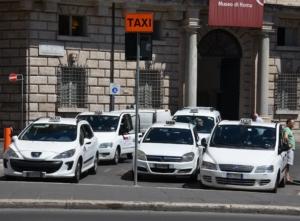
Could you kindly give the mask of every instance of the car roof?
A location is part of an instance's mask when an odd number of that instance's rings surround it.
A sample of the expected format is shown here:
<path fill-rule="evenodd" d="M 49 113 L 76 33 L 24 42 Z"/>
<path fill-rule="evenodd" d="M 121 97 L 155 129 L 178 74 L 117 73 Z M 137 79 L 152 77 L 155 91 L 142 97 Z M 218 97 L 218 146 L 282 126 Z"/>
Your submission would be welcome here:
<path fill-rule="evenodd" d="M 204 116 L 215 117 L 220 116 L 220 112 L 211 107 L 193 107 L 195 108 L 189 107 L 187 107 L 181 110 L 179 110 L 173 115 L 176 116 Z"/>
<path fill-rule="evenodd" d="M 268 122 L 259 122 L 251 121 L 251 124 L 246 124 L 244 125 L 255 126 L 270 127 L 275 128 L 277 124 L 278 123 Z M 221 125 L 240 125 L 241 123 L 241 121 L 225 120 L 222 121 L 218 124 Z"/>
<path fill-rule="evenodd" d="M 35 123 L 33 124 L 41 123 L 45 123 L 49 124 L 47 123 L 54 124 L 64 124 L 73 125 L 77 125 L 77 120 L 73 118 L 69 118 L 53 117 L 46 117 L 44 118 L 40 118 L 32 123 Z"/>
<path fill-rule="evenodd" d="M 173 124 L 171 123 L 156 123 L 151 126 L 151 128 L 170 128 L 185 129 L 191 129 L 196 126 L 195 125 L 188 123 L 184 123 L 174 122 L 173 120 Z"/>
<path fill-rule="evenodd" d="M 113 112 L 99 112 L 95 111 L 97 112 L 83 112 L 77 115 L 76 118 L 79 116 L 98 116 L 96 115 L 103 116 L 119 116 L 123 113 L 119 112 L 111 111 Z"/>

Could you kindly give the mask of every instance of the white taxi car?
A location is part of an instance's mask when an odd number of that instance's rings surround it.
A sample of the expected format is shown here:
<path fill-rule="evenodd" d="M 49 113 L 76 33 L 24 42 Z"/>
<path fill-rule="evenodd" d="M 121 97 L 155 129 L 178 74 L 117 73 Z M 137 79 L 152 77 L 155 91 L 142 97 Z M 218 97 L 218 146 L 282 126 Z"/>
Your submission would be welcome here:
<path fill-rule="evenodd" d="M 4 172 L 5 176 L 9 177 L 13 176 L 28 177 L 40 177 L 71 178 L 73 182 L 79 182 L 82 173 L 89 170 L 94 174 L 97 172 L 98 160 L 97 141 L 89 124 L 85 121 L 77 121 L 74 119 L 54 117 L 56 118 L 42 118 L 35 121 L 28 126 L 17 136 L 13 136 L 13 142 L 3 156 Z"/>
<path fill-rule="evenodd" d="M 202 138 L 208 139 L 215 125 L 221 121 L 221 117 L 220 112 L 216 110 L 212 107 L 185 107 L 184 109 L 180 110 L 179 110 L 174 114 L 173 119 L 177 122 L 188 123 L 192 123 L 196 125 L 196 129 L 200 140 L 204 139 Z"/>
<path fill-rule="evenodd" d="M 241 119 L 241 121 L 221 121 L 215 128 L 207 145 L 204 139 L 202 145 L 206 146 L 201 167 L 201 182 L 205 185 L 214 187 L 246 189 L 250 190 L 264 190 L 274 192 L 278 191 L 276 187 L 285 185 L 285 170 L 287 166 L 287 147 L 283 144 L 282 127 L 279 123 L 268 123 L 252 122 L 251 119 Z"/>
<path fill-rule="evenodd" d="M 197 179 L 199 172 L 199 167 L 201 163 L 203 147 L 199 146 L 197 133 L 193 124 L 179 123 L 175 123 L 175 121 L 169 121 L 165 123 L 158 123 L 154 124 L 147 130 L 138 147 L 137 156 L 138 159 L 137 164 L 138 174 L 168 175 L 183 176 L 190 176 L 193 180 Z"/>
<path fill-rule="evenodd" d="M 113 164 L 118 164 L 120 159 L 121 155 L 127 155 L 128 158 L 132 158 L 132 155 L 134 151 L 134 137 L 135 137 L 131 115 L 129 113 L 117 112 L 103 112 L 84 112 L 80 114 L 75 118 L 88 121 L 93 129 L 98 141 L 99 160 L 112 160 Z"/>

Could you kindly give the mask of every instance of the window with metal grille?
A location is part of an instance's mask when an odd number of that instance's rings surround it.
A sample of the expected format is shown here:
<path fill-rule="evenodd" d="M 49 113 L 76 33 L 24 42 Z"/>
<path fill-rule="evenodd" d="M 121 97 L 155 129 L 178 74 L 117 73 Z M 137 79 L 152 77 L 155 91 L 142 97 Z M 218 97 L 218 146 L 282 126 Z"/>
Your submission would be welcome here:
<path fill-rule="evenodd" d="M 278 110 L 289 110 L 291 111 L 300 110 L 300 73 L 281 73 L 277 76 L 276 80 L 275 95 L 275 109 Z"/>
<path fill-rule="evenodd" d="M 162 77 L 160 72 L 156 71 L 150 71 L 146 70 L 148 71 L 142 71 L 140 72 L 139 93 L 139 103 L 142 108 L 161 108 L 162 106 L 163 93 L 162 86 Z"/>
<path fill-rule="evenodd" d="M 58 86 L 58 106 L 62 108 L 86 108 L 87 86 L 87 77 L 88 69 L 84 67 L 78 66 L 62 66 L 57 68 Z"/>

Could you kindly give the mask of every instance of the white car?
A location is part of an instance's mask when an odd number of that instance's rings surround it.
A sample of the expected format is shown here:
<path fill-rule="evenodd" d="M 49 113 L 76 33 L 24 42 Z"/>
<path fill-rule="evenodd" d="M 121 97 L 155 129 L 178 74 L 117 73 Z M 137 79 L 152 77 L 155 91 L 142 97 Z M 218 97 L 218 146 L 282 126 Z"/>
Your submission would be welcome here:
<path fill-rule="evenodd" d="M 221 121 L 221 117 L 220 112 L 216 110 L 212 107 L 185 107 L 184 109 L 180 110 L 179 110 L 174 114 L 173 119 L 177 122 L 188 123 L 192 123 L 196 125 L 196 129 L 200 140 L 204 139 L 202 138 L 208 139 L 215 125 Z"/>
<path fill-rule="evenodd" d="M 285 170 L 287 166 L 287 147 L 283 144 L 282 127 L 279 123 L 266 123 L 252 122 L 251 119 L 241 119 L 241 121 L 221 121 L 215 128 L 207 145 L 203 139 L 202 145 L 206 147 L 201 167 L 201 181 L 204 185 L 209 186 L 223 188 L 231 188 L 253 190 L 264 190 L 273 192 L 277 192 L 277 186 L 285 186 Z"/>
<path fill-rule="evenodd" d="M 97 172 L 98 160 L 97 142 L 93 132 L 87 121 L 77 121 L 74 119 L 54 117 L 56 118 L 42 118 L 35 121 L 28 126 L 21 132 L 19 136 L 14 136 L 13 141 L 8 150 L 4 153 L 3 160 L 5 176 L 9 177 L 14 176 L 24 177 L 57 178 L 71 178 L 73 182 L 79 182 L 82 173 L 89 170 L 94 174 Z"/>
<path fill-rule="evenodd" d="M 93 129 L 96 136 L 98 140 L 98 145 L 99 157 L 100 161 L 103 160 L 111 160 L 114 164 L 118 164 L 120 159 L 121 155 L 127 155 L 128 158 L 132 158 L 132 155 L 134 151 L 134 139 L 135 135 L 134 133 L 133 124 L 131 116 L 127 113 L 117 112 L 85 112 L 79 114 L 76 118 L 88 121 Z"/>
<path fill-rule="evenodd" d="M 172 121 L 164 123 L 157 123 L 151 126 L 146 132 L 139 145 L 137 153 L 137 159 L 138 157 L 137 166 L 138 174 L 168 175 L 177 176 L 188 176 L 195 180 L 197 179 L 202 158 L 203 147 L 198 145 L 198 137 L 194 124 L 178 123 Z"/>

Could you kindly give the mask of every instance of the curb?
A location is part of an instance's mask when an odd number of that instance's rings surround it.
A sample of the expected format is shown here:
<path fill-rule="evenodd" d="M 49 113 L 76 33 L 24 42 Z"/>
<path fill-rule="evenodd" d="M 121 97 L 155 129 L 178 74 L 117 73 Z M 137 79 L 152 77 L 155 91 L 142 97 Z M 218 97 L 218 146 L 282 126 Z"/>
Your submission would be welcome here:
<path fill-rule="evenodd" d="M 216 204 L 194 203 L 180 203 L 158 202 L 150 202 L 128 201 L 114 201 L 68 200 L 58 200 L 38 199 L 34 200 L 30 199 L 0 199 L 0 208 L 42 208 L 65 209 L 101 209 L 124 210 L 136 210 L 159 211 L 170 211 L 201 212 L 237 213 L 267 214 L 276 215 L 274 214 L 283 215 L 300 215 L 300 207 L 284 206 L 276 206 L 254 205 L 225 204 Z"/>

